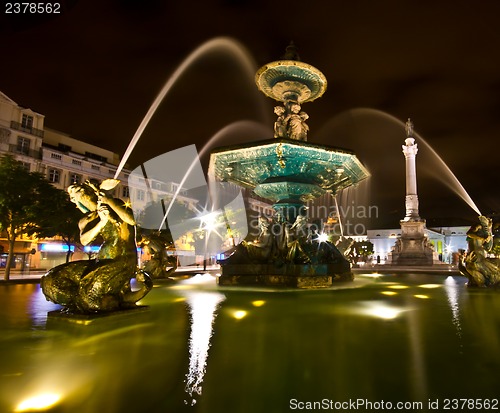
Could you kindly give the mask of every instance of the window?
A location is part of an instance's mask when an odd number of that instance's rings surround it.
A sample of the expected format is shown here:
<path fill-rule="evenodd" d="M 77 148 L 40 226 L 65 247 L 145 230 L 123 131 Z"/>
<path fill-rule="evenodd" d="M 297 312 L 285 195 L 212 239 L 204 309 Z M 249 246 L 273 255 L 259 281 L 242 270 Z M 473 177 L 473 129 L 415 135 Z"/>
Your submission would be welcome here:
<path fill-rule="evenodd" d="M 70 184 L 80 184 L 81 182 L 81 175 L 73 173 L 71 174 L 70 175 Z"/>
<path fill-rule="evenodd" d="M 56 169 L 49 169 L 49 171 L 48 180 L 53 183 L 59 183 L 60 181 L 60 171 Z"/>
<path fill-rule="evenodd" d="M 101 168 L 97 165 L 92 164 L 91 167 L 93 170 L 99 171 L 100 169 Z"/>
<path fill-rule="evenodd" d="M 85 152 L 85 156 L 88 158 L 96 160 L 103 162 L 107 162 L 107 158 L 103 156 L 93 153 L 89 152 Z"/>
<path fill-rule="evenodd" d="M 71 146 L 60 143 L 59 142 L 58 147 L 59 149 L 64 152 L 70 152 L 72 148 L 71 147 Z"/>
<path fill-rule="evenodd" d="M 32 129 L 33 127 L 33 116 L 27 115 L 28 114 L 23 114 L 22 117 L 22 122 L 21 124 L 23 128 Z"/>
<path fill-rule="evenodd" d="M 126 198 L 130 197 L 130 193 L 129 188 L 128 186 L 124 186 L 122 190 L 122 195 L 125 199 Z"/>
<path fill-rule="evenodd" d="M 137 199 L 140 201 L 144 201 L 145 197 L 145 194 L 143 190 L 137 190 Z"/>
<path fill-rule="evenodd" d="M 62 160 L 62 156 L 61 154 L 51 153 L 51 158 L 54 159 L 58 160 Z"/>
<path fill-rule="evenodd" d="M 29 154 L 30 143 L 30 139 L 23 137 L 19 136 L 17 140 L 17 152 L 27 155 Z"/>

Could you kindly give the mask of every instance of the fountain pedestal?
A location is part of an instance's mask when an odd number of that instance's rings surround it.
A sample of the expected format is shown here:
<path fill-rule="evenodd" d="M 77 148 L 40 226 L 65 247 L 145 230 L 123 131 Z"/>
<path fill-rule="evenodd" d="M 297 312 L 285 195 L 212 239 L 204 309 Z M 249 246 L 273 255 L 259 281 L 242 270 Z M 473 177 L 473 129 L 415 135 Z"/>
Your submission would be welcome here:
<path fill-rule="evenodd" d="M 326 79 L 318 69 L 294 59 L 296 54 L 293 48 L 288 48 L 288 59 L 270 63 L 258 70 L 256 76 L 256 84 L 263 93 L 284 104 L 274 108 L 278 117 L 274 126 L 274 139 L 214 149 L 211 154 L 209 170 L 220 180 L 230 182 L 253 191 L 255 195 L 272 203 L 275 214 L 271 219 L 259 217 L 259 234 L 253 239 L 247 239 L 237 246 L 230 257 L 221 261 L 221 275 L 218 279 L 219 285 L 250 285 L 254 284 L 306 288 L 329 287 L 334 280 L 353 280 L 350 264 L 334 245 L 320 239 L 318 231 L 311 230 L 307 222 L 306 202 L 328 192 L 334 194 L 339 190 L 351 186 L 368 177 L 369 173 L 351 151 L 323 145 L 317 145 L 306 142 L 309 129 L 305 122 L 309 116 L 301 110 L 301 104 L 319 98 L 326 89 Z"/>
<path fill-rule="evenodd" d="M 401 236 L 399 240 L 399 246 L 393 254 L 393 263 L 397 265 L 406 266 L 418 266 L 433 265 L 433 251 L 428 244 L 428 240 L 425 234 L 425 220 L 415 221 L 406 221 L 400 221 L 401 229 Z"/>

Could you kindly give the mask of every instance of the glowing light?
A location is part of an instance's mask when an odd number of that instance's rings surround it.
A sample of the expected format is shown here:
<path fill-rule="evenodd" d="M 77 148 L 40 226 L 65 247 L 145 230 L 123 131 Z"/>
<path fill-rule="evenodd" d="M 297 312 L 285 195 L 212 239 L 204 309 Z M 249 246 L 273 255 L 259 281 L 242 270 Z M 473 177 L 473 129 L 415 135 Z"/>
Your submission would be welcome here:
<path fill-rule="evenodd" d="M 381 318 L 387 320 L 395 319 L 404 312 L 409 310 L 409 308 L 397 307 L 387 304 L 383 301 L 368 301 L 364 302 L 359 302 L 357 306 L 350 309 L 351 313 L 374 317 Z"/>
<path fill-rule="evenodd" d="M 382 291 L 381 294 L 389 296 L 393 296 L 398 294 L 397 292 L 393 291 Z"/>
<path fill-rule="evenodd" d="M 427 299 L 431 298 L 427 295 L 421 294 L 418 294 L 414 295 L 414 297 L 422 299 Z"/>
<path fill-rule="evenodd" d="M 388 306 L 384 304 L 378 303 L 372 305 L 368 312 L 370 315 L 384 319 L 394 319 L 398 317 L 404 310 L 397 308 Z"/>
<path fill-rule="evenodd" d="M 408 286 L 399 284 L 394 284 L 396 285 L 392 285 L 388 286 L 388 288 L 395 289 L 405 289 L 409 288 Z"/>
<path fill-rule="evenodd" d="M 265 303 L 265 301 L 263 300 L 254 300 L 256 301 L 252 301 L 252 305 L 256 307 L 260 307 L 264 305 Z"/>
<path fill-rule="evenodd" d="M 71 248 L 72 253 L 73 252 L 75 248 L 72 244 L 70 248 L 69 246 L 65 244 L 47 243 L 43 243 L 45 244 L 41 244 L 40 250 L 44 252 L 67 252 Z"/>
<path fill-rule="evenodd" d="M 57 404 L 61 398 L 60 394 L 50 393 L 44 393 L 32 397 L 25 400 L 20 403 L 15 410 L 15 412 L 33 412 L 47 410 Z"/>
<path fill-rule="evenodd" d="M 199 218 L 201 222 L 203 229 L 209 232 L 213 231 L 217 225 L 217 221 L 219 214 L 218 212 L 213 212 L 207 214 L 200 217 Z"/>
<path fill-rule="evenodd" d="M 323 242 L 327 242 L 329 238 L 328 234 L 324 233 L 320 233 L 317 237 L 317 241 L 321 243 Z"/>
<path fill-rule="evenodd" d="M 248 314 L 247 311 L 242 310 L 238 310 L 233 312 L 233 317 L 239 320 L 243 318 Z"/>
<path fill-rule="evenodd" d="M 442 286 L 439 284 L 423 284 L 418 286 L 421 288 L 426 288 L 428 289 L 439 288 Z"/>
<path fill-rule="evenodd" d="M 382 276 L 381 274 L 377 273 L 372 273 L 368 274 L 359 274 L 359 276 L 373 278 L 378 278 Z"/>

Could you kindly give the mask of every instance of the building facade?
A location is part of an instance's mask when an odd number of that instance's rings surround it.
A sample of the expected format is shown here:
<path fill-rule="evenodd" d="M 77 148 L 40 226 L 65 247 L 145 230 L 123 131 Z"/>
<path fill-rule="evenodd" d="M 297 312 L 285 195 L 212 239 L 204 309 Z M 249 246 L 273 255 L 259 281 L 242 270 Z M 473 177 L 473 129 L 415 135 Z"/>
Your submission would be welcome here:
<path fill-rule="evenodd" d="M 45 126 L 45 116 L 30 109 L 21 106 L 0 91 L 0 155 L 9 155 L 23 163 L 28 171 L 40 173 L 57 188 L 64 190 L 72 184 L 88 181 L 98 185 L 105 179 L 114 178 L 120 161 L 119 155 L 113 152 L 74 138 L 69 135 Z M 67 246 L 58 239 L 40 239 L 24 237 L 16 241 L 14 269 L 25 271 L 31 269 L 47 269 L 66 261 Z M 140 181 L 135 178 L 129 181 L 130 171 L 124 168 L 117 177 L 121 182 L 115 187 L 113 195 L 126 201 L 132 201 L 136 207 L 146 206 L 154 197 L 156 192 L 164 194 L 176 194 L 176 200 L 188 205 L 188 209 L 194 210 L 197 200 L 184 195 L 178 184 L 172 182 Z M 0 268 L 5 266 L 8 249 L 5 235 L 0 233 Z M 85 259 L 93 251 L 79 252 L 75 248 L 73 259 Z M 185 254 L 192 254 L 194 252 L 186 250 Z"/>

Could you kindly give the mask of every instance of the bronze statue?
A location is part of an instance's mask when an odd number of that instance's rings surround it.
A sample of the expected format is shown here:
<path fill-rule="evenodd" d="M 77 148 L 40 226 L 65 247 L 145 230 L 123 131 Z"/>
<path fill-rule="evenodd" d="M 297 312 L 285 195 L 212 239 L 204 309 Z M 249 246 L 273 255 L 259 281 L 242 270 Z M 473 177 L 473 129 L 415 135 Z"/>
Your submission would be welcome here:
<path fill-rule="evenodd" d="M 285 235 L 287 251 L 287 262 L 310 263 L 310 258 L 303 247 L 308 241 L 309 233 L 307 227 L 307 218 L 299 214 L 292 225 L 290 226 L 285 225 Z"/>
<path fill-rule="evenodd" d="M 285 114 L 286 110 L 284 106 L 277 106 L 274 108 L 274 112 L 278 117 L 274 125 L 274 137 L 277 138 L 286 138 L 287 136 L 286 124 L 285 119 Z"/>
<path fill-rule="evenodd" d="M 270 230 L 270 222 L 266 218 L 262 216 L 258 218 L 259 226 L 259 233 L 257 237 L 253 242 L 243 241 L 242 244 L 246 249 L 247 253 L 251 260 L 266 260 L 270 258 L 272 254 L 274 249 L 273 240 L 273 236 Z"/>
<path fill-rule="evenodd" d="M 297 140 L 306 141 L 309 127 L 306 123 L 306 121 L 309 117 L 307 113 L 301 111 L 301 106 L 297 103 L 293 102 L 286 107 L 284 106 L 277 106 L 274 108 L 274 112 L 278 117 L 274 125 L 274 138 L 285 138 Z"/>
<path fill-rule="evenodd" d="M 292 103 L 290 107 L 290 113 L 285 119 L 288 123 L 288 128 L 287 130 L 288 138 L 296 140 L 305 141 L 307 140 L 307 134 L 309 130 L 308 125 L 304 122 L 308 119 L 308 115 L 302 111 L 300 105 L 296 103 Z"/>
<path fill-rule="evenodd" d="M 142 234 L 141 247 L 150 254 L 150 260 L 145 263 L 143 270 L 154 279 L 165 279 L 177 269 L 177 256 L 173 255 L 168 255 L 167 250 L 170 249 L 174 249 L 172 243 L 165 239 L 162 233 L 158 231 L 152 233 L 147 235 Z"/>
<path fill-rule="evenodd" d="M 110 191 L 118 184 L 118 180 L 107 179 L 98 188 L 88 181 L 83 184 L 72 185 L 67 189 L 71 200 L 84 214 L 79 223 L 81 244 L 87 245 L 97 239 L 103 240 L 96 259 L 76 261 L 63 264 L 49 270 L 41 279 L 42 290 L 48 300 L 65 307 L 65 311 L 80 313 L 107 312 L 132 307 L 152 289 L 152 282 L 148 274 L 137 269 L 137 256 L 135 222 L 131 209 L 120 200 L 111 196 Z M 142 287 L 136 291 L 131 290 L 130 282 L 133 278 L 142 283 Z"/>
<path fill-rule="evenodd" d="M 462 258 L 459 267 L 462 274 L 467 277 L 469 286 L 479 286 L 479 287 L 500 285 L 500 269 L 493 261 L 488 258 L 488 254 L 491 250 L 493 246 L 492 224 L 492 220 L 483 216 L 479 216 L 479 223 L 472 226 L 467 233 L 468 247 L 468 251 Z"/>

